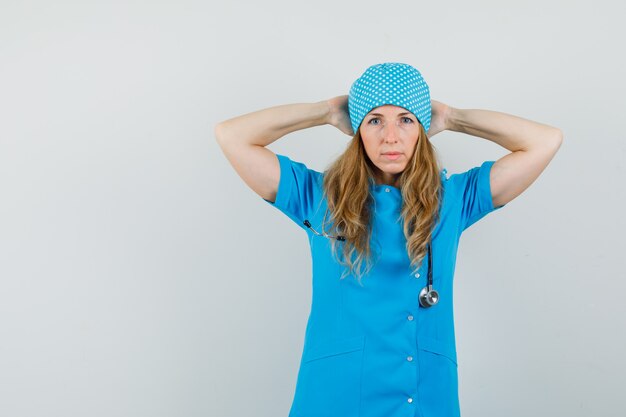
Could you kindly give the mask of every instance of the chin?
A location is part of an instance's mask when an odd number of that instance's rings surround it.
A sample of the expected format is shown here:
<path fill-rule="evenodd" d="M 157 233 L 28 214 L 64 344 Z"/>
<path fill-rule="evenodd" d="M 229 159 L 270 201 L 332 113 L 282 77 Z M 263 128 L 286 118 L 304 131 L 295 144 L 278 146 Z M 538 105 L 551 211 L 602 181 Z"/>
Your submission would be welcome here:
<path fill-rule="evenodd" d="M 387 164 L 382 164 L 378 166 L 378 169 L 382 172 L 390 174 L 397 174 L 402 173 L 405 169 L 407 164 L 405 163 L 397 164 L 393 164 L 385 163 Z"/>

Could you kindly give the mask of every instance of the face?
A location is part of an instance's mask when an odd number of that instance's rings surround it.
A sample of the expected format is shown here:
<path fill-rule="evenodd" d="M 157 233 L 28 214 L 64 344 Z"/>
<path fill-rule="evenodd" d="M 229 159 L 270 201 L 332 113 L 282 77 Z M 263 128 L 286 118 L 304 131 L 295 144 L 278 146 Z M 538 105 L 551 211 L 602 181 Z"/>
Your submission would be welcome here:
<path fill-rule="evenodd" d="M 420 130 L 419 123 L 415 115 L 404 108 L 393 105 L 385 105 L 373 109 L 365 116 L 359 129 L 361 137 L 366 153 L 376 168 L 377 183 L 394 185 L 400 173 L 404 170 L 413 154 L 418 138 Z"/>

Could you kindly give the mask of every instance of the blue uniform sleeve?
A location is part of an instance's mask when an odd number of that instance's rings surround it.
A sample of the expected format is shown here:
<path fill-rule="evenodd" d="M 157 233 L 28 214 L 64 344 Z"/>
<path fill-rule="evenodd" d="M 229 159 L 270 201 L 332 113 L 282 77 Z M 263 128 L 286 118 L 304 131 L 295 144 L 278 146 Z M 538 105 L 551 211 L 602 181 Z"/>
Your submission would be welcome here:
<path fill-rule="evenodd" d="M 485 161 L 481 165 L 462 173 L 452 175 L 450 179 L 458 182 L 459 191 L 462 195 L 462 206 L 460 224 L 461 232 L 465 230 L 489 213 L 505 206 L 493 207 L 493 200 L 491 195 L 490 176 L 490 170 L 495 161 Z"/>
<path fill-rule="evenodd" d="M 319 203 L 319 197 L 321 194 L 321 183 L 322 185 L 321 173 L 310 169 L 302 163 L 293 161 L 285 155 L 276 154 L 280 165 L 280 178 L 276 198 L 273 203 L 268 200 L 264 201 L 275 207 L 285 214 L 304 229 L 307 229 L 303 222 L 306 219 L 311 219 Z"/>

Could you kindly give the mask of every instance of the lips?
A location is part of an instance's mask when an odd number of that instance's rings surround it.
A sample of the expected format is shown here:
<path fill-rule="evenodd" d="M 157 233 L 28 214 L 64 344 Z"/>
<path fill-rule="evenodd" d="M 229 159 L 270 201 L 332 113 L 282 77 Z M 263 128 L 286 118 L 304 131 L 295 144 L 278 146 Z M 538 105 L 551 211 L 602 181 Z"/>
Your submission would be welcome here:
<path fill-rule="evenodd" d="M 399 158 L 402 154 L 399 152 L 388 152 L 381 154 L 388 159 L 394 160 Z"/>

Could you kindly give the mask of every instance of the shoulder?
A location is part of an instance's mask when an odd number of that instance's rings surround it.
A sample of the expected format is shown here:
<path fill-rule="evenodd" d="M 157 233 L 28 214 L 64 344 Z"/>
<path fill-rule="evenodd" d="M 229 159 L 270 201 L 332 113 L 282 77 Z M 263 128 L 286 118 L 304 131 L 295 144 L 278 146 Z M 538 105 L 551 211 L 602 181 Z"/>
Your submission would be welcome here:
<path fill-rule="evenodd" d="M 309 168 L 305 163 L 292 159 L 285 155 L 280 154 L 276 154 L 281 168 L 281 172 L 290 173 L 297 176 L 303 176 L 310 177 L 316 180 L 320 180 L 323 176 L 323 173 L 313 169 Z"/>
<path fill-rule="evenodd" d="M 489 175 L 491 167 L 495 161 L 484 161 L 481 165 L 473 167 L 462 172 L 455 173 L 446 178 L 447 177 L 443 176 L 445 185 L 450 188 L 463 192 L 469 187 L 489 180 Z M 443 173 L 447 173 L 446 169 L 442 169 Z"/>

